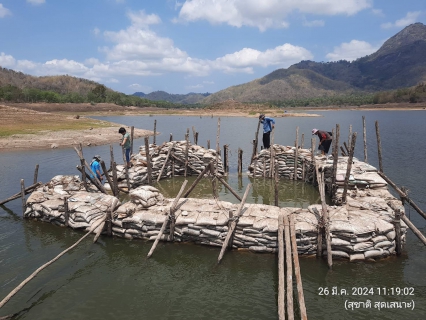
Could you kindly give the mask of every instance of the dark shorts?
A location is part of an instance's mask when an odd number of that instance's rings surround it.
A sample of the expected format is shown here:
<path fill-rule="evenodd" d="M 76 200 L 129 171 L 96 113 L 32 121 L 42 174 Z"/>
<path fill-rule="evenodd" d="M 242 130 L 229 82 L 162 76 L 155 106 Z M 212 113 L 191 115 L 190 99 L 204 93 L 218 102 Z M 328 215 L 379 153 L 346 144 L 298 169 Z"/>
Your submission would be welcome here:
<path fill-rule="evenodd" d="M 328 153 L 332 142 L 332 140 L 326 140 L 322 141 L 321 145 L 319 145 L 318 149 L 322 151 L 326 154 Z"/>
<path fill-rule="evenodd" d="M 268 133 L 263 133 L 263 147 L 266 149 L 270 147 L 270 133 L 272 132 L 266 132 Z"/>

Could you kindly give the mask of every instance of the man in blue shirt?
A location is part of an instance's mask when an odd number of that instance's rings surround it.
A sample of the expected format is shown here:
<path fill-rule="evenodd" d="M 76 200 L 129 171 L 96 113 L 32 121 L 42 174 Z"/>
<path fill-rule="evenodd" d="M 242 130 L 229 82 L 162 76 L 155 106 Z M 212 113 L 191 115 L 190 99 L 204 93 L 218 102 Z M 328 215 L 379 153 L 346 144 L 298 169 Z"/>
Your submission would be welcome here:
<path fill-rule="evenodd" d="M 275 122 L 274 119 L 266 117 L 264 116 L 266 115 L 262 114 L 259 116 L 259 120 L 263 125 L 263 148 L 268 149 L 270 146 L 270 134 L 274 127 Z"/>
<path fill-rule="evenodd" d="M 93 158 L 92 162 L 90 163 L 90 167 L 93 173 L 94 173 L 101 183 L 102 183 L 103 177 L 102 178 L 100 163 L 101 159 L 100 155 L 95 155 Z M 94 178 L 93 175 L 90 175 L 91 178 Z"/>

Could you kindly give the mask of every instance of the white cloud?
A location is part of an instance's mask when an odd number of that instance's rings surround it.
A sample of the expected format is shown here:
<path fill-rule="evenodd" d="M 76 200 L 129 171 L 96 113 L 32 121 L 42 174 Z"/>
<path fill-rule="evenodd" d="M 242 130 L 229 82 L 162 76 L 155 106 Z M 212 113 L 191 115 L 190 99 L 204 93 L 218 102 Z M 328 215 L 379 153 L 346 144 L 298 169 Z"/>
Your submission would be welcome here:
<path fill-rule="evenodd" d="M 381 26 L 383 29 L 387 29 L 395 27 L 400 28 L 406 27 L 407 26 L 413 23 L 417 22 L 418 18 L 422 12 L 420 11 L 416 11 L 414 12 L 408 12 L 405 17 L 396 21 L 393 23 L 390 22 L 382 24 Z"/>
<path fill-rule="evenodd" d="M 288 27 L 287 17 L 290 13 L 297 12 L 318 15 L 353 15 L 360 11 L 368 8 L 372 6 L 372 0 L 348 0 L 335 2 L 335 0 L 289 0 L 285 1 L 279 0 L 214 0 L 210 1 L 200 0 L 186 0 L 180 11 L 179 16 L 175 21 L 189 21 L 206 20 L 213 24 L 218 24 L 225 23 L 229 25 L 237 27 L 246 26 L 257 27 L 260 31 L 264 31 L 269 28 L 283 28 Z"/>
<path fill-rule="evenodd" d="M 45 0 L 27 0 L 27 2 L 35 5 L 40 5 L 45 3 Z"/>
<path fill-rule="evenodd" d="M 213 62 L 213 66 L 215 69 L 224 70 L 227 72 L 241 72 L 252 73 L 254 67 L 267 67 L 272 66 L 287 67 L 302 60 L 308 60 L 313 58 L 313 56 L 309 51 L 302 47 L 295 46 L 290 44 L 284 44 L 273 49 L 269 49 L 263 52 L 249 48 L 245 48 L 237 52 L 218 58 Z"/>
<path fill-rule="evenodd" d="M 303 26 L 310 27 L 322 27 L 326 24 L 325 23 L 323 20 L 318 20 L 308 21 L 305 19 L 304 18 L 303 25 Z"/>
<path fill-rule="evenodd" d="M 334 51 L 331 53 L 329 53 L 325 56 L 331 61 L 336 61 L 343 60 L 352 61 L 365 56 L 373 53 L 379 49 L 379 47 L 375 47 L 367 42 L 358 40 L 353 40 L 348 43 L 343 43 L 338 47 L 334 47 Z"/>
<path fill-rule="evenodd" d="M 6 68 L 11 68 L 15 66 L 16 60 L 11 55 L 7 55 L 3 52 L 1 52 L 0 57 L 0 66 Z"/>
<path fill-rule="evenodd" d="M 11 15 L 12 14 L 10 10 L 4 7 L 3 4 L 0 3 L 0 18 L 2 18 L 8 15 Z"/>

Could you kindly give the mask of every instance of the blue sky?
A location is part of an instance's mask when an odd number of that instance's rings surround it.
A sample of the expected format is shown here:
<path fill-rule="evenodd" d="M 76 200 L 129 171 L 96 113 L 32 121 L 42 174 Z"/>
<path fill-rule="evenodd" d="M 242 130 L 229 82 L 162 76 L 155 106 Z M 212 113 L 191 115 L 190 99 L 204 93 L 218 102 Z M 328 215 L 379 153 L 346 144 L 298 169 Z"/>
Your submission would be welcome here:
<path fill-rule="evenodd" d="M 385 41 L 408 25 L 417 22 L 426 23 L 426 0 L 187 0 L 0 0 L 0 66 L 36 76 L 65 74 L 97 81 L 115 90 L 129 94 L 139 91 L 147 93 L 161 89 L 169 93 L 208 92 L 213 93 L 233 85 L 245 83 L 261 77 L 279 68 L 286 68 L 302 60 L 324 61 L 353 60 L 375 52 Z"/>

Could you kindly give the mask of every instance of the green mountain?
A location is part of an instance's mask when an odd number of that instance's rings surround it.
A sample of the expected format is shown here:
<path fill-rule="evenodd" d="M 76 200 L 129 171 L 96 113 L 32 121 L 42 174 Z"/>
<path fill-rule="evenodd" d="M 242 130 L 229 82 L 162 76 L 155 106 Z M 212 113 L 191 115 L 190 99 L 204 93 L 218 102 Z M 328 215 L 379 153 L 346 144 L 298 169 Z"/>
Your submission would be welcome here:
<path fill-rule="evenodd" d="M 342 95 L 356 93 L 368 93 L 414 86 L 426 80 L 426 26 L 421 23 L 415 23 L 407 27 L 394 36 L 387 40 L 377 52 L 351 62 L 343 60 L 335 62 L 321 63 L 310 61 L 302 61 L 285 69 L 279 69 L 259 79 L 243 84 L 227 88 L 209 96 L 200 102 L 208 104 L 231 99 L 243 102 L 277 101 L 291 99 L 299 99 Z"/>

